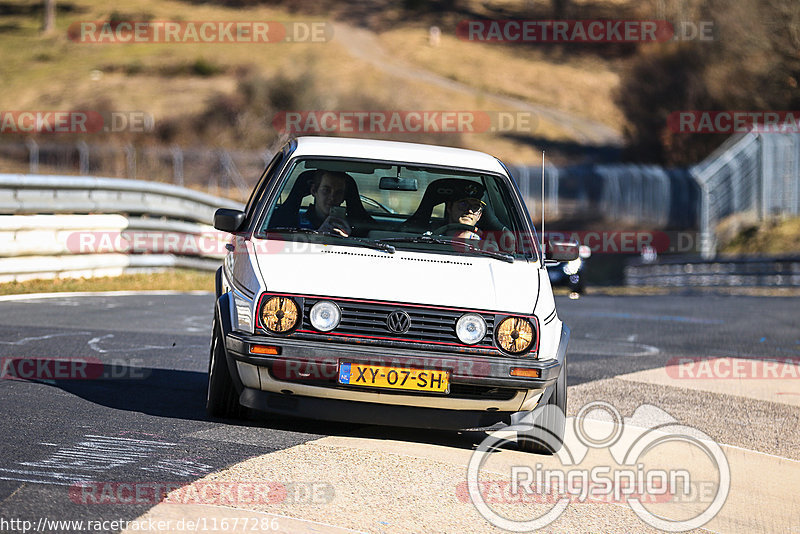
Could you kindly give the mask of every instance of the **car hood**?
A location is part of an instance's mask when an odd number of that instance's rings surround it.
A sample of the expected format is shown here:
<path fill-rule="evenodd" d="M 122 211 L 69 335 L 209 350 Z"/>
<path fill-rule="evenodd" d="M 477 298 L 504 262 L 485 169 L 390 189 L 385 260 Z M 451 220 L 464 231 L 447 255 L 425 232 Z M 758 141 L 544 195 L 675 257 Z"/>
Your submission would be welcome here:
<path fill-rule="evenodd" d="M 538 289 L 537 264 L 521 260 L 510 263 L 484 256 L 439 254 L 403 251 L 399 249 L 393 254 L 370 249 L 345 246 L 306 244 L 303 252 L 276 251 L 273 247 L 258 247 L 257 260 L 267 291 L 320 296 L 355 298 L 524 314 L 531 313 L 535 306 Z M 293 244 L 286 242 L 286 249 Z"/>

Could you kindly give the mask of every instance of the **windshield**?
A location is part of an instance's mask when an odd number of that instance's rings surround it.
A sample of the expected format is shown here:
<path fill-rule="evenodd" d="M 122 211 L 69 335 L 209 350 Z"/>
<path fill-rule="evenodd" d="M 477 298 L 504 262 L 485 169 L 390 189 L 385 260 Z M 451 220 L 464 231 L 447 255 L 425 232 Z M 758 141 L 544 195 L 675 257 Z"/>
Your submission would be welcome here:
<path fill-rule="evenodd" d="M 256 236 L 262 238 L 273 232 L 285 233 L 289 239 L 334 240 L 336 244 L 359 246 L 384 242 L 398 248 L 462 254 L 501 253 L 512 258 L 534 258 L 533 239 L 524 229 L 523 217 L 504 178 L 493 174 L 400 164 L 367 162 L 362 160 L 328 159 L 302 159 L 292 163 L 279 192 L 263 219 Z"/>

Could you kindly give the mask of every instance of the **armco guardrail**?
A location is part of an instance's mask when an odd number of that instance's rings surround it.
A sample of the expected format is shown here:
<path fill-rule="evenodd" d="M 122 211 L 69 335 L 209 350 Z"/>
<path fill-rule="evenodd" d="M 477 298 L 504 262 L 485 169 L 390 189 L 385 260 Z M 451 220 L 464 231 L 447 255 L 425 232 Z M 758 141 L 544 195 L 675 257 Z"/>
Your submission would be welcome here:
<path fill-rule="evenodd" d="M 682 287 L 712 286 L 723 287 L 800 287 L 800 256 L 789 257 L 742 257 L 720 258 L 713 260 L 700 260 L 696 258 L 672 258 L 649 264 L 637 260 L 625 266 L 625 282 L 629 286 Z"/>
<path fill-rule="evenodd" d="M 125 179 L 90 177 L 0 174 L 0 214 L 81 213 L 120 213 L 138 215 L 162 216 L 170 219 L 195 221 L 207 224 L 212 224 L 214 210 L 219 207 L 241 207 L 240 203 L 169 184 Z"/>
<path fill-rule="evenodd" d="M 214 211 L 219 207 L 242 208 L 239 203 L 172 185 L 124 179 L 56 176 L 0 175 L 0 282 L 38 278 L 110 276 L 127 272 L 169 267 L 185 267 L 212 270 L 219 266 L 227 236 L 211 227 Z"/>

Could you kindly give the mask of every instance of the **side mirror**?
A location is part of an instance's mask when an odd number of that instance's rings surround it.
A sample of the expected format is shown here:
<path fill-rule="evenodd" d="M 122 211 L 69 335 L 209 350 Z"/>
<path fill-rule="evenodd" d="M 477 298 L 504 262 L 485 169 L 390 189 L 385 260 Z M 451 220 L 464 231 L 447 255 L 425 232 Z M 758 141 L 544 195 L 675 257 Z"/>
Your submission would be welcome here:
<path fill-rule="evenodd" d="M 214 227 L 218 230 L 230 233 L 234 233 L 238 231 L 245 219 L 245 213 L 239 210 L 221 208 L 216 210 L 214 217 Z"/>
<path fill-rule="evenodd" d="M 545 260 L 554 262 L 571 261 L 577 259 L 579 256 L 579 244 L 574 242 L 557 242 L 549 241 L 546 247 L 545 254 Z"/>

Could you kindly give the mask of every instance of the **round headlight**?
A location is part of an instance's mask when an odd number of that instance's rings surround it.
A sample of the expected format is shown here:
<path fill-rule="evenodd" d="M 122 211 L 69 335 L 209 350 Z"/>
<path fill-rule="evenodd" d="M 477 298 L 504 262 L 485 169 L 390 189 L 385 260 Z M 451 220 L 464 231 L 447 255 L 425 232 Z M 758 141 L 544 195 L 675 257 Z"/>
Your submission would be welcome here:
<path fill-rule="evenodd" d="M 284 333 L 294 328 L 297 323 L 299 315 L 298 307 L 294 300 L 287 297 L 275 296 L 266 301 L 261 310 L 261 315 L 262 323 L 266 329 L 276 333 Z"/>
<path fill-rule="evenodd" d="M 311 324 L 318 330 L 324 332 L 332 330 L 338 326 L 341 319 L 341 311 L 337 304 L 333 302 L 324 300 L 318 302 L 311 308 L 310 315 Z"/>
<path fill-rule="evenodd" d="M 532 325 L 527 319 L 518 317 L 508 317 L 501 322 L 496 331 L 497 342 L 502 349 L 512 354 L 519 354 L 529 349 L 534 339 L 534 330 Z"/>
<path fill-rule="evenodd" d="M 486 334 L 487 329 L 485 321 L 480 315 L 474 314 L 465 314 L 459 318 L 456 324 L 456 333 L 459 339 L 462 343 L 471 345 L 477 343 L 483 339 Z"/>

